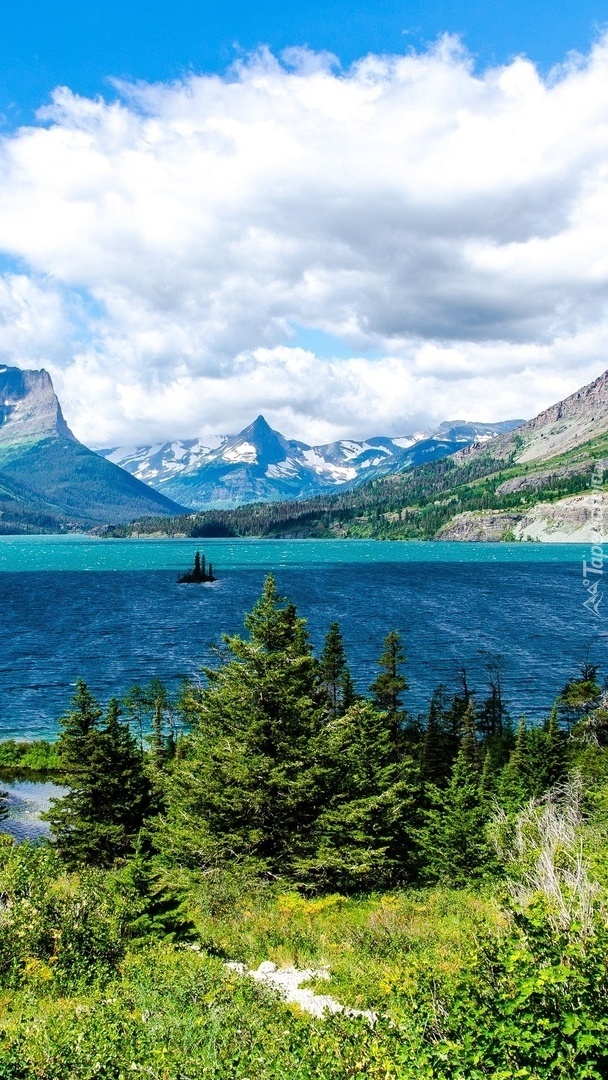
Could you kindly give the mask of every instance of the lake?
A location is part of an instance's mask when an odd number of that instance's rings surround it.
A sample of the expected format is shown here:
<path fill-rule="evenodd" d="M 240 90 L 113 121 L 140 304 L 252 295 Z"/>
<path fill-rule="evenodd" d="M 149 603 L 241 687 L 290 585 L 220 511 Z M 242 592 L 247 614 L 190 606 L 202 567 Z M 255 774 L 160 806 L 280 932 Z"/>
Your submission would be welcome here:
<path fill-rule="evenodd" d="M 17 841 L 36 840 L 48 835 L 50 826 L 39 818 L 40 813 L 49 809 L 51 799 L 60 797 L 67 792 L 67 788 L 51 782 L 19 779 L 8 782 L 0 780 L 0 789 L 8 794 L 8 803 L 9 817 L 0 822 L 0 832 L 11 834 Z"/>
<path fill-rule="evenodd" d="M 103 701 L 157 675 L 176 689 L 181 679 L 213 663 L 222 633 L 240 631 L 244 613 L 251 608 L 269 571 L 275 572 L 279 587 L 306 617 L 313 642 L 319 648 L 332 619 L 340 621 L 355 682 L 363 691 L 373 678 L 384 635 L 394 627 L 403 634 L 408 657 L 407 672 L 411 687 L 406 700 L 412 712 L 423 710 L 434 687 L 441 682 L 454 686 L 459 666 L 466 665 L 471 680 L 483 690 L 490 660 L 501 658 L 505 694 L 515 716 L 543 717 L 556 693 L 587 656 L 605 670 L 605 623 L 583 608 L 582 561 L 589 549 L 578 545 L 418 543 L 365 541 L 177 540 L 104 540 L 79 537 L 0 537 L 0 738 L 54 737 L 78 677 L 84 678 Z M 210 586 L 177 585 L 177 573 L 190 567 L 197 548 L 213 561 L 219 580 Z"/>

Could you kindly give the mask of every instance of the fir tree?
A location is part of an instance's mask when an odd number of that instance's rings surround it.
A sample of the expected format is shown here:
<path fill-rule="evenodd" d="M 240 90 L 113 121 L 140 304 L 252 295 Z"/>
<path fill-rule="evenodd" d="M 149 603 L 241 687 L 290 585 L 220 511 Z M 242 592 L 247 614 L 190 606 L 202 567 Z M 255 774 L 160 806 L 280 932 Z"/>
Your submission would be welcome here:
<path fill-rule="evenodd" d="M 386 714 L 391 724 L 397 728 L 402 727 L 405 717 L 405 713 L 402 701 L 402 695 L 408 688 L 408 682 L 401 672 L 405 659 L 401 638 L 397 630 L 392 630 L 385 638 L 384 647 L 378 662 L 380 673 L 370 687 L 375 706 Z"/>
<path fill-rule="evenodd" d="M 601 699 L 601 688 L 597 680 L 597 666 L 585 661 L 580 668 L 580 676 L 569 680 L 559 695 L 556 702 L 560 718 L 568 731 L 597 707 Z"/>
<path fill-rule="evenodd" d="M 234 860 L 272 874 L 288 874 L 292 861 L 310 850 L 312 826 L 323 800 L 326 777 L 316 746 L 326 715 L 326 702 L 317 661 L 313 657 L 306 630 L 293 605 L 278 594 L 273 576 L 267 577 L 261 597 L 245 620 L 250 640 L 236 636 L 223 638 L 229 657 L 218 670 L 207 672 L 208 686 L 198 695 L 192 695 L 191 706 L 197 720 L 181 760 L 176 761 L 169 783 L 166 822 L 158 831 L 158 843 L 168 861 L 203 870 Z"/>
<path fill-rule="evenodd" d="M 327 633 L 323 650 L 320 657 L 320 667 L 322 679 L 327 691 L 330 707 L 330 714 L 333 718 L 342 713 L 353 703 L 354 695 L 354 688 L 348 667 L 341 630 L 337 622 L 332 622 Z"/>
<path fill-rule="evenodd" d="M 424 813 L 425 823 L 419 834 L 423 863 L 423 876 L 428 880 L 458 887 L 466 886 L 491 872 L 495 859 L 485 834 L 491 811 L 487 788 L 487 779 L 484 775 L 479 755 L 479 749 L 474 730 L 474 717 L 470 704 L 461 746 L 453 766 L 450 781 L 446 789 L 430 788 L 428 792 L 431 806 Z"/>
<path fill-rule="evenodd" d="M 449 712 L 446 700 L 445 687 L 440 686 L 433 693 L 428 711 L 422 744 L 421 757 L 421 776 L 424 781 L 442 787 L 447 783 L 458 747 L 451 734 L 449 722 Z"/>
<path fill-rule="evenodd" d="M 529 755 L 530 743 L 526 717 L 521 717 L 516 734 L 515 744 L 508 761 L 501 771 L 497 785 L 497 795 L 500 805 L 507 811 L 516 813 L 531 796 Z"/>
<path fill-rule="evenodd" d="M 359 701 L 329 725 L 324 735 L 323 752 L 332 772 L 333 794 L 319 816 L 314 829 L 316 848 L 314 858 L 300 864 L 298 868 L 305 881 L 311 880 L 325 888 L 348 892 L 384 887 L 411 879 L 414 871 L 416 846 L 414 832 L 419 781 L 412 759 L 404 760 L 394 728 L 386 723 L 386 714 L 379 712 L 370 701 Z"/>
<path fill-rule="evenodd" d="M 151 711 L 151 733 L 149 741 L 151 762 L 153 767 L 158 770 L 162 770 L 175 751 L 175 738 L 173 733 L 165 734 L 165 718 L 170 710 L 169 696 L 166 687 L 159 679 L 153 679 L 146 691 L 146 698 L 148 706 Z"/>
<path fill-rule="evenodd" d="M 106 867 L 131 854 L 152 803 L 152 792 L 144 770 L 143 759 L 127 724 L 121 722 L 119 704 L 115 699 L 110 702 L 104 723 L 100 723 L 102 711 L 83 682 L 79 681 L 71 712 L 61 721 L 62 731 L 59 742 L 59 751 L 70 791 L 64 797 L 52 800 L 51 809 L 42 816 L 50 823 L 53 841 L 62 859 L 70 866 L 91 865 Z"/>
<path fill-rule="evenodd" d="M 559 727 L 557 710 L 554 706 L 543 730 L 545 747 L 545 754 L 543 783 L 545 791 L 564 780 L 568 772 L 567 751 L 567 743 L 564 734 Z"/>

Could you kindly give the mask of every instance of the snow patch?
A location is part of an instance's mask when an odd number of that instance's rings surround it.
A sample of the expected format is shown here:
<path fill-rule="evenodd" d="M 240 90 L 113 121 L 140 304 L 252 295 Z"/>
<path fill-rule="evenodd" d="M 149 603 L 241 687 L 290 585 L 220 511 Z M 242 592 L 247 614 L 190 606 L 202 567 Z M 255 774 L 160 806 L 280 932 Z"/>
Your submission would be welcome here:
<path fill-rule="evenodd" d="M 253 464 L 257 463 L 257 451 L 253 444 L 247 442 L 243 442 L 238 445 L 225 450 L 220 456 L 225 460 L 231 462 L 244 462 L 249 464 Z"/>

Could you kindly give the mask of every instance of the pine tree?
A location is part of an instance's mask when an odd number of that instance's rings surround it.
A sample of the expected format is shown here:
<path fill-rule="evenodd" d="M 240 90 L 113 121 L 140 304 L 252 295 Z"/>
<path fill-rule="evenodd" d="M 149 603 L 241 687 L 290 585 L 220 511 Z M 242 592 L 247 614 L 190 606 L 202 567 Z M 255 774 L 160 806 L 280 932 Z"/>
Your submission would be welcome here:
<path fill-rule="evenodd" d="M 385 638 L 383 651 L 378 662 L 380 673 L 370 687 L 373 697 L 373 702 L 378 709 L 386 713 L 390 723 L 396 727 L 402 727 L 405 717 L 405 713 L 402 701 L 402 695 L 408 688 L 408 681 L 401 673 L 401 669 L 406 659 L 399 633 L 394 629 Z"/>
<path fill-rule="evenodd" d="M 202 870 L 236 860 L 261 872 L 287 875 L 294 859 L 310 849 L 312 827 L 322 802 L 326 773 L 316 747 L 326 716 L 326 701 L 318 663 L 313 657 L 304 622 L 297 614 L 295 607 L 278 594 L 272 574 L 266 580 L 262 595 L 245 620 L 250 639 L 225 636 L 224 641 L 229 656 L 217 670 L 207 672 L 208 686 L 189 701 L 196 724 L 186 744 L 184 757 L 176 761 L 168 786 L 168 810 L 157 839 L 167 861 Z"/>
<path fill-rule="evenodd" d="M 162 770 L 173 755 L 175 748 L 175 739 L 172 733 L 165 735 L 165 717 L 170 707 L 169 696 L 166 688 L 160 680 L 156 678 L 151 681 L 146 691 L 146 702 L 151 714 L 151 733 L 149 741 L 151 764 L 157 770 Z"/>
<path fill-rule="evenodd" d="M 451 735 L 449 724 L 449 714 L 444 687 L 440 686 L 433 692 L 427 716 L 421 751 L 421 776 L 424 781 L 442 787 L 447 783 L 458 747 Z"/>
<path fill-rule="evenodd" d="M 482 766 L 482 755 L 477 735 L 477 731 L 475 710 L 473 701 L 471 699 L 468 704 L 462 720 L 462 734 L 459 752 L 475 771 L 480 775 Z"/>
<path fill-rule="evenodd" d="M 587 716 L 599 703 L 601 699 L 601 688 L 597 680 L 598 667 L 585 660 L 580 669 L 580 676 L 569 680 L 559 695 L 556 702 L 560 718 L 567 730 Z"/>
<path fill-rule="evenodd" d="M 497 795 L 500 805 L 507 811 L 517 813 L 531 796 L 529 758 L 530 743 L 526 717 L 521 717 L 516 734 L 515 745 L 506 764 L 500 774 L 497 785 Z"/>
<path fill-rule="evenodd" d="M 425 822 L 419 834 L 423 863 L 423 876 L 430 881 L 458 887 L 468 886 L 491 872 L 495 862 L 494 855 L 485 834 L 491 812 L 490 801 L 488 797 L 488 779 L 484 774 L 474 727 L 474 714 L 470 703 L 465 715 L 466 721 L 462 742 L 453 766 L 449 785 L 443 790 L 431 787 L 428 791 L 430 806 L 424 813 Z"/>
<path fill-rule="evenodd" d="M 311 881 L 324 888 L 349 892 L 389 886 L 413 878 L 416 846 L 414 832 L 419 783 L 418 772 L 410 758 L 404 760 L 394 727 L 386 723 L 386 714 L 378 711 L 370 701 L 359 701 L 328 725 L 323 738 L 323 752 L 332 772 L 333 794 L 319 816 L 314 829 L 316 850 L 313 858 L 301 863 L 298 869 L 305 882 Z"/>
<path fill-rule="evenodd" d="M 341 714 L 353 703 L 354 689 L 347 662 L 341 630 L 337 622 L 332 622 L 327 633 L 323 650 L 320 657 L 321 676 L 327 691 L 330 705 L 330 714 L 333 718 Z"/>
<path fill-rule="evenodd" d="M 59 751 L 70 790 L 64 797 L 52 800 L 51 809 L 42 816 L 50 823 L 53 841 L 62 859 L 71 867 L 87 864 L 106 867 L 131 854 L 152 803 L 152 792 L 144 770 L 142 756 L 127 724 L 121 722 L 119 704 L 115 699 L 110 701 L 104 723 L 100 723 L 102 711 L 83 681 L 79 681 L 71 712 L 61 721 L 62 731 L 59 742 Z"/>

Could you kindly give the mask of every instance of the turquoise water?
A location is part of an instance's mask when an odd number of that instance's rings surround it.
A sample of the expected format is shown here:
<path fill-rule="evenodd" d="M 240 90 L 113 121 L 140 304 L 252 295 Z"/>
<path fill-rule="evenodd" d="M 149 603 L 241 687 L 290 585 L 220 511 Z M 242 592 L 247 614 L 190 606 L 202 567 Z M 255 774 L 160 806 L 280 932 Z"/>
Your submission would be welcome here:
<path fill-rule="evenodd" d="M 580 564 L 589 547 L 573 544 L 542 544 L 528 543 L 506 544 L 444 542 L 338 540 L 172 539 L 106 540 L 71 535 L 65 536 L 0 537 L 0 571 L 95 571 L 173 570 L 190 567 L 196 550 L 203 549 L 209 559 L 225 570 L 242 567 L 274 569 L 278 566 L 307 566 L 314 563 L 345 564 L 441 562 L 469 563 L 569 563 Z"/>
<path fill-rule="evenodd" d="M 340 620 L 355 681 L 362 691 L 375 676 L 375 663 L 387 631 L 395 627 L 403 634 L 408 655 L 409 708 L 421 712 L 438 682 L 454 686 L 459 666 L 465 665 L 481 696 L 487 677 L 487 664 L 497 657 L 502 662 L 505 693 L 514 715 L 544 716 L 553 696 L 587 655 L 603 666 L 606 641 L 604 623 L 583 608 L 582 561 L 589 549 L 578 545 L 418 543 L 361 541 L 155 540 L 105 540 L 71 537 L 0 537 L 0 737 L 53 737 L 78 677 L 84 677 L 101 700 L 125 693 L 133 683 L 159 676 L 176 689 L 183 675 L 197 675 L 202 665 L 214 664 L 222 633 L 240 631 L 244 615 L 259 594 L 266 572 L 274 570 L 280 588 L 306 617 L 313 642 L 319 648 L 332 619 Z M 198 548 L 213 562 L 220 580 L 212 586 L 177 585 L 177 573 L 189 567 Z"/>

